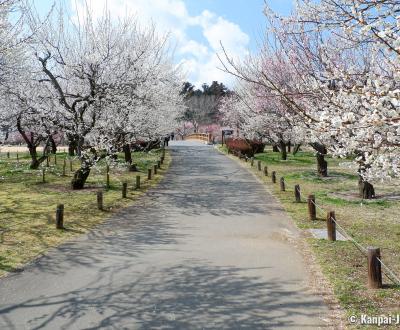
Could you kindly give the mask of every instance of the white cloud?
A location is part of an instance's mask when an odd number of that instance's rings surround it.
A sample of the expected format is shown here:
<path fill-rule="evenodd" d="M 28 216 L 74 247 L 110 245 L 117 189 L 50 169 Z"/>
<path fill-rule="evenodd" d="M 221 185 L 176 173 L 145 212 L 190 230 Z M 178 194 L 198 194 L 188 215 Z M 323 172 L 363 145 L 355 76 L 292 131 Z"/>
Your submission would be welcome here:
<path fill-rule="evenodd" d="M 216 54 L 221 52 L 220 41 L 231 57 L 239 57 L 246 54 L 249 41 L 249 36 L 241 30 L 240 26 L 205 9 L 199 16 L 191 16 L 188 12 L 184 0 L 87 0 L 94 15 L 101 15 L 105 8 L 113 15 L 122 17 L 127 15 L 135 15 L 143 23 L 154 22 L 159 30 L 164 32 L 169 31 L 177 43 L 177 59 L 188 74 L 188 80 L 200 87 L 202 83 L 217 80 L 229 84 L 233 81 L 232 77 L 224 73 L 216 68 L 222 66 Z M 204 43 L 190 38 L 189 29 L 200 28 L 205 39 Z M 74 9 L 82 13 L 84 8 L 84 0 L 70 0 Z"/>

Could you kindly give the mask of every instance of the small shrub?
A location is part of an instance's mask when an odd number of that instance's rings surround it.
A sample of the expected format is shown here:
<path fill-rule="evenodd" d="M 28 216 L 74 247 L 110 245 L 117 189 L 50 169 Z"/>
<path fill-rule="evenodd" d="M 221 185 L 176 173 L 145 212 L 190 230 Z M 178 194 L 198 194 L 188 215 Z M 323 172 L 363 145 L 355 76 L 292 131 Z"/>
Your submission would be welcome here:
<path fill-rule="evenodd" d="M 265 148 L 265 144 L 260 141 L 244 139 L 240 139 L 230 138 L 226 140 L 226 145 L 229 151 L 230 152 L 236 155 L 245 155 L 248 157 L 253 157 L 255 153 L 258 153 L 263 152 L 264 148 Z"/>

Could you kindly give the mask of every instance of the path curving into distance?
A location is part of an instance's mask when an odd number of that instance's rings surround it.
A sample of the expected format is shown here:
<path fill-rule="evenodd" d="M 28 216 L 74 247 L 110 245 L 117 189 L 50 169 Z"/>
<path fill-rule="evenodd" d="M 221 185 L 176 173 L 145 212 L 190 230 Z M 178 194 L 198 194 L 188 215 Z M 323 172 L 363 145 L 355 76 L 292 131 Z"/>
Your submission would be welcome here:
<path fill-rule="evenodd" d="M 321 319 L 329 312 L 322 299 L 308 291 L 306 266 L 291 244 L 281 238 L 287 234 L 297 236 L 296 231 L 284 213 L 260 183 L 236 162 L 218 152 L 211 146 L 201 145 L 195 142 L 172 142 L 170 146 L 173 159 L 171 168 L 159 186 L 151 190 L 134 205 L 124 210 L 90 233 L 56 248 L 20 272 L 0 279 L 0 329 L 250 329 L 315 329 L 326 325 Z"/>

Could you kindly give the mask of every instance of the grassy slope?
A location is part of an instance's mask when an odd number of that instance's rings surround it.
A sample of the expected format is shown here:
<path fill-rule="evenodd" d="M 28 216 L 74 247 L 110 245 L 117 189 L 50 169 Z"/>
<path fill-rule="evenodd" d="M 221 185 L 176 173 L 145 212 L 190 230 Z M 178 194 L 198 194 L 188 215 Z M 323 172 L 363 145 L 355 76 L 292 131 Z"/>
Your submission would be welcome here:
<path fill-rule="evenodd" d="M 76 235 L 84 233 L 119 209 L 130 204 L 149 187 L 159 182 L 169 165 L 170 158 L 167 152 L 164 164 L 156 177 L 151 181 L 147 181 L 147 169 L 159 160 L 162 151 L 158 150 L 148 153 L 133 153 L 140 172 L 126 172 L 121 155 L 118 161 L 119 165 L 110 169 L 110 188 L 104 191 L 104 211 L 97 210 L 96 192 L 105 187 L 105 164 L 101 162 L 88 178 L 87 188 L 81 191 L 72 191 L 69 186 L 73 172 L 70 171 L 68 161 L 66 175 L 62 177 L 62 166 L 66 153 L 57 154 L 57 165 L 54 164 L 54 156 L 46 173 L 46 183 L 42 183 L 41 170 L 28 170 L 29 156 L 19 154 L 19 165 L 16 159 L 16 154 L 12 154 L 8 160 L 5 153 L 0 154 L 0 178 L 1 182 L 0 199 L 0 275 L 12 270 L 31 260 L 48 249 Z M 63 203 L 65 207 L 64 223 L 66 230 L 55 230 L 55 211 L 58 203 Z M 122 199 L 121 195 L 122 182 L 128 182 L 128 199 Z M 134 188 L 136 180 L 136 175 L 141 175 L 141 189 L 137 191 Z M 73 161 L 73 169 L 78 168 L 78 161 Z"/>
<path fill-rule="evenodd" d="M 355 199 L 350 201 L 346 198 L 339 198 L 334 192 L 345 192 L 352 195 L 357 193 L 357 178 L 353 171 L 343 166 L 343 160 L 333 159 L 328 159 L 330 179 L 322 179 L 316 176 L 316 161 L 312 152 L 300 152 L 296 156 L 290 155 L 287 161 L 280 161 L 280 153 L 267 152 L 256 155 L 255 159 L 263 161 L 263 167 L 267 165 L 270 173 L 276 170 L 278 183 L 280 177 L 285 177 L 287 192 L 281 192 L 278 184 L 271 184 L 271 177 L 265 177 L 260 173 L 264 181 L 268 186 L 294 220 L 299 228 L 326 228 L 326 213 L 318 210 L 318 221 L 308 221 L 306 202 L 294 203 L 294 185 L 299 183 L 304 200 L 308 194 L 315 194 L 317 203 L 327 210 L 335 210 L 338 222 L 359 242 L 364 246 L 375 246 L 380 247 L 383 261 L 393 269 L 400 276 L 400 220 L 398 216 L 400 212 L 400 201 L 392 201 L 378 200 L 369 202 Z M 332 242 L 310 238 L 308 240 L 325 274 L 332 284 L 337 297 L 349 315 L 366 313 L 370 315 L 382 314 L 387 315 L 400 313 L 400 287 L 393 286 L 388 279 L 384 277 L 384 283 L 388 285 L 383 290 L 370 290 L 366 289 L 367 269 L 366 258 L 355 247 L 351 242 Z M 391 185 L 376 185 L 377 193 L 396 191 L 396 182 Z M 256 161 L 253 170 L 257 172 Z"/>

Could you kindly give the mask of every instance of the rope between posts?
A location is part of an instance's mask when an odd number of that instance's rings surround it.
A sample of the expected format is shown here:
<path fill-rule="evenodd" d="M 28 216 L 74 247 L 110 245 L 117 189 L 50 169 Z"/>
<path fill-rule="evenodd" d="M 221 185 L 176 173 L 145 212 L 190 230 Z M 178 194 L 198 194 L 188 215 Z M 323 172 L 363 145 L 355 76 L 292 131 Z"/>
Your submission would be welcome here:
<path fill-rule="evenodd" d="M 339 229 L 339 232 L 346 238 L 351 241 L 360 252 L 365 256 L 367 256 L 367 252 L 368 250 L 354 239 L 332 216 L 331 219 Z M 385 265 L 381 259 L 382 258 L 377 258 L 377 259 L 386 272 L 384 270 L 383 272 L 386 277 L 395 284 L 400 285 L 400 279 L 389 267 Z M 323 212 L 327 212 L 326 210 L 317 204 L 312 200 L 311 201 L 317 209 L 318 209 Z M 300 190 L 298 190 L 299 195 L 301 200 L 303 194 Z"/>

